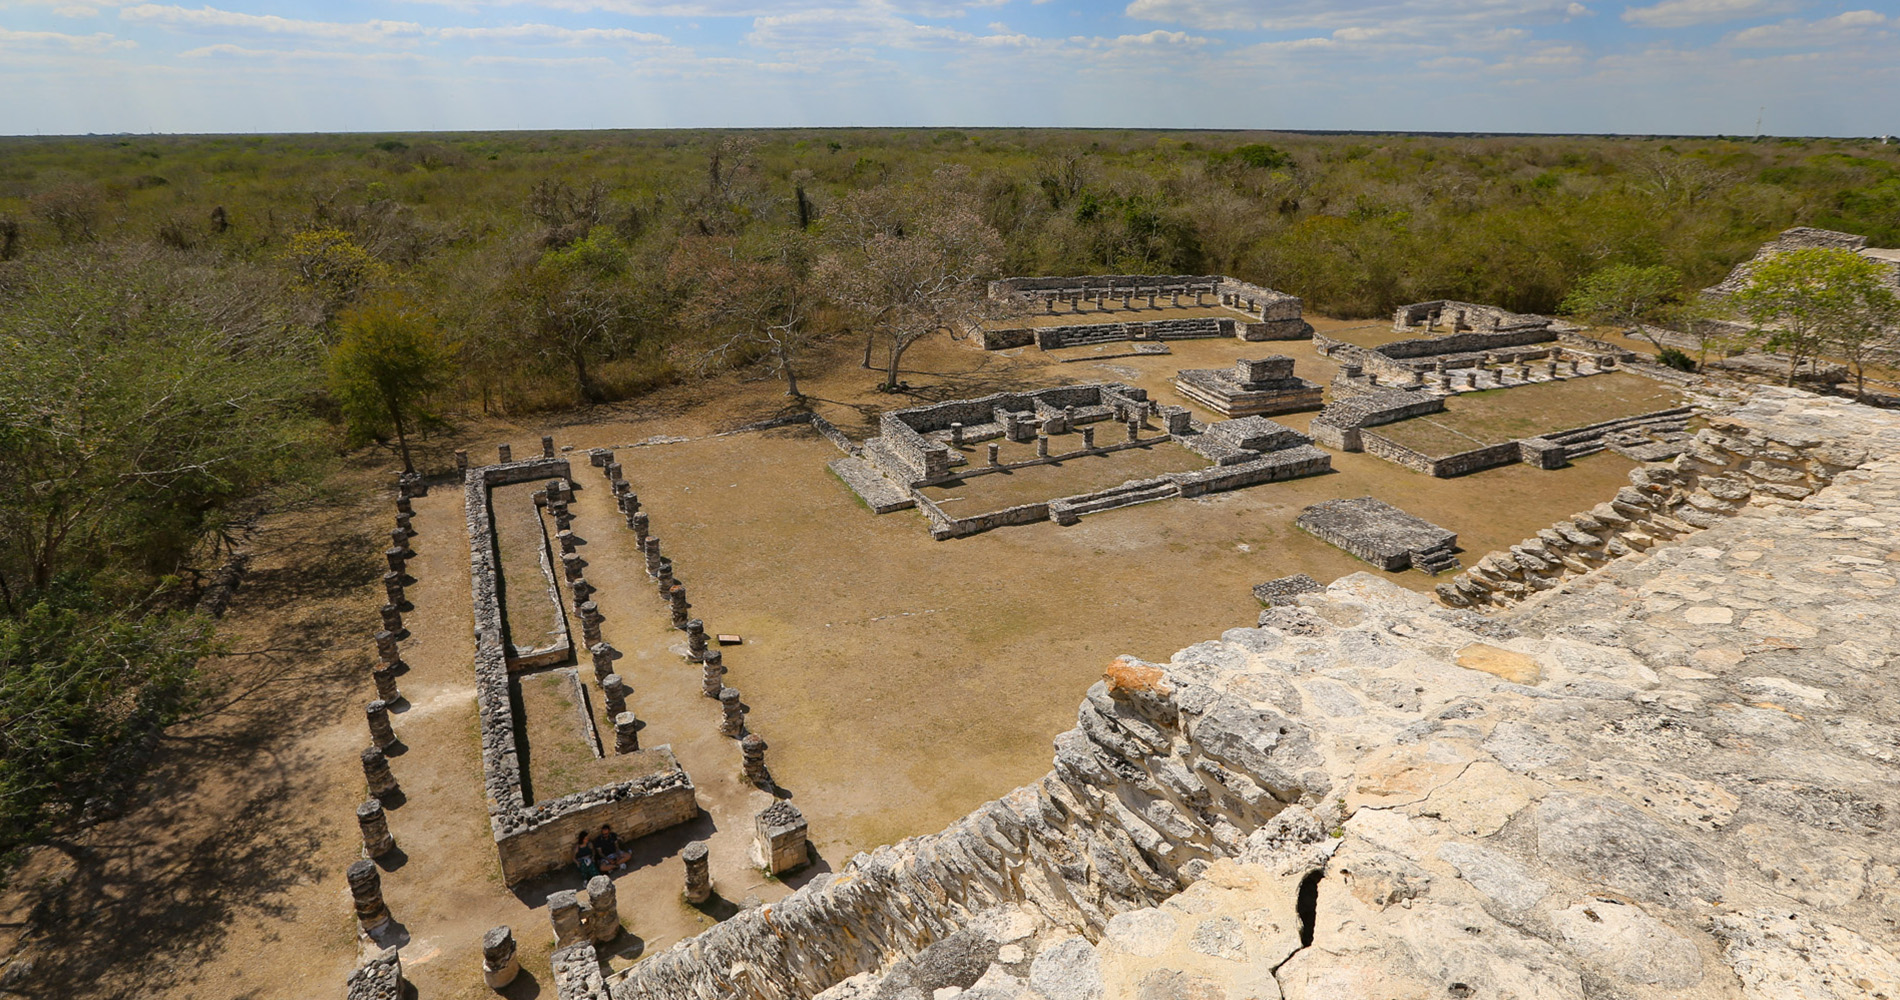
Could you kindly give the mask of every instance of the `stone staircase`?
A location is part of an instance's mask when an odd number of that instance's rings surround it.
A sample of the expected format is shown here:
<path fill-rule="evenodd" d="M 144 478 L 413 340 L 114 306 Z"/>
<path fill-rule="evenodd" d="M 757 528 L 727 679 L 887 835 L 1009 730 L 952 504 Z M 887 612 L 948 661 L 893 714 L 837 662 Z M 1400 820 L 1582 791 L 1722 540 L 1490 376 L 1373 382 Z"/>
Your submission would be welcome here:
<path fill-rule="evenodd" d="M 1685 430 L 1693 408 L 1687 406 L 1641 414 L 1542 436 L 1565 447 L 1565 459 L 1571 461 L 1604 450 L 1609 445 L 1608 438 L 1613 435 L 1633 433 L 1646 435 L 1650 432 L 1680 432 Z"/>
<path fill-rule="evenodd" d="M 1049 505 L 1050 518 L 1062 524 L 1074 524 L 1084 515 L 1175 497 L 1180 494 L 1179 485 L 1166 480 L 1130 480 L 1118 486 L 1093 493 L 1052 500 Z"/>
<path fill-rule="evenodd" d="M 1420 571 L 1432 576 L 1462 568 L 1462 563 L 1454 553 L 1449 542 L 1411 553 L 1412 566 Z"/>

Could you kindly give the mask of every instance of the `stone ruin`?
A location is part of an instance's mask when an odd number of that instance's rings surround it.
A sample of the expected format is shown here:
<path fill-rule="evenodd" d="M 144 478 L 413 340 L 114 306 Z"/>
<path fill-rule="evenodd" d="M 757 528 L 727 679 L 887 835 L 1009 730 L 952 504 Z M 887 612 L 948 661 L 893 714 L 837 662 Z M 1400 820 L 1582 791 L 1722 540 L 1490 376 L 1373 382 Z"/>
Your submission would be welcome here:
<path fill-rule="evenodd" d="M 1900 637 L 1900 518 L 1900 416 L 1789 390 L 1764 390 L 1712 421 L 1675 463 L 1642 468 L 1601 517 L 1571 519 L 1547 566 L 1480 564 L 1488 614 L 1441 604 L 1360 573 L 1316 591 L 1297 578 L 1278 581 L 1256 623 L 1181 650 L 1165 665 L 1120 657 L 1085 694 L 1074 728 L 1056 737 L 1052 770 L 936 833 L 864 852 L 777 902 L 743 909 L 698 936 L 610 972 L 599 950 L 617 906 L 576 898 L 550 980 L 556 1000 L 980 997 L 984 1000 L 1092 1000 L 1111 997 L 1706 997 L 1715 1000 L 1900 997 L 1900 824 L 1892 808 L 1900 700 L 1881 674 Z M 400 956 L 390 949 L 350 976 L 351 1000 L 404 996 Z M 509 972 L 513 936 L 503 927 L 484 938 L 483 974 Z M 357 896 L 359 920 L 389 919 L 372 877 Z M 760 848 L 803 817 L 759 816 Z"/>
<path fill-rule="evenodd" d="M 1400 333 L 1421 330 L 1428 334 L 1436 334 L 1441 326 L 1447 335 L 1468 331 L 1491 334 L 1524 331 L 1550 334 L 1553 321 L 1550 317 L 1512 312 L 1498 307 L 1447 300 L 1436 300 L 1400 306 L 1395 312 L 1392 330 Z"/>
<path fill-rule="evenodd" d="M 476 629 L 475 677 L 482 742 L 482 763 L 493 835 L 505 883 L 512 885 L 568 865 L 575 833 L 609 824 L 630 839 L 690 821 L 700 814 L 695 787 L 667 746 L 643 751 L 655 760 L 650 774 L 530 804 L 525 794 L 511 687 L 513 674 L 539 664 L 509 655 L 501 598 L 501 566 L 493 529 L 492 490 L 498 485 L 568 478 L 567 459 L 545 457 L 469 468 L 464 475 L 465 514 L 470 547 L 471 581 Z M 596 736 L 595 755 L 605 753 Z"/>
<path fill-rule="evenodd" d="M 1717 299 L 1725 299 L 1745 286 L 1756 267 L 1762 262 L 1795 250 L 1825 248 L 1848 250 L 1887 265 L 1886 282 L 1896 293 L 1900 293 L 1900 249 L 1867 247 L 1867 238 L 1859 235 L 1810 227 L 1800 226 L 1785 230 L 1775 239 L 1762 245 L 1753 257 L 1736 265 L 1722 281 L 1704 291 L 1703 295 Z"/>
<path fill-rule="evenodd" d="M 928 517 L 935 540 L 960 537 L 1004 526 L 1050 520 L 1072 525 L 1083 515 L 1178 496 L 1194 496 L 1330 470 L 1331 457 L 1290 429 L 1258 416 L 1198 425 L 1185 407 L 1153 403 L 1143 389 L 1116 383 L 1076 385 L 933 404 L 885 412 L 880 418 L 883 435 L 864 443 L 859 453 L 832 461 L 829 467 L 877 514 L 916 507 Z M 962 518 L 950 516 L 920 491 L 929 486 L 1152 445 L 1171 440 L 1214 462 L 1210 468 L 1136 480 L 1092 493 L 1050 499 Z M 1035 458 L 1004 463 L 996 445 L 989 446 L 989 462 L 978 466 L 962 453 L 961 447 L 999 439 L 1038 444 Z M 1073 431 L 1082 435 L 1081 448 L 1055 453 L 1051 438 Z M 1092 425 L 1106 421 L 1124 431 L 1123 440 L 1103 442 Z"/>
<path fill-rule="evenodd" d="M 1102 315 L 1118 309 L 1128 311 L 1194 307 L 1215 304 L 1249 314 L 1247 322 L 1213 318 L 1144 320 L 1118 323 L 1093 322 L 1034 328 L 984 329 L 981 334 L 984 349 L 998 350 L 1035 344 L 1045 350 L 1122 340 L 1164 340 L 1228 337 L 1249 341 L 1306 339 L 1313 331 L 1302 317 L 1302 302 L 1298 297 L 1221 275 L 1103 275 L 1059 277 L 1013 277 L 991 282 L 987 293 L 993 301 L 1016 303 L 1020 309 L 1045 315 L 1064 313 Z"/>
<path fill-rule="evenodd" d="M 1294 604 L 1300 595 L 1325 591 L 1325 586 L 1310 576 L 1302 573 L 1274 579 L 1255 586 L 1252 590 L 1254 597 L 1269 608 Z"/>
<path fill-rule="evenodd" d="M 1320 385 L 1295 376 L 1293 359 L 1278 355 L 1257 359 L 1240 359 L 1231 369 L 1191 369 L 1178 371 L 1173 385 L 1183 396 L 1226 417 L 1262 416 L 1321 408 L 1323 391 Z"/>
<path fill-rule="evenodd" d="M 1075 728 L 1056 738 L 1053 770 L 941 831 L 855 856 L 838 872 L 608 976 L 587 944 L 556 954 L 560 1000 L 657 1000 L 685 996 L 840 1000 L 969 994 L 989 1000 L 1087 1000 L 1111 997 L 1704 997 L 1722 1000 L 1838 999 L 1900 996 L 1900 947 L 1890 917 L 1900 902 L 1900 829 L 1889 808 L 1900 699 L 1879 681 L 1900 595 L 1877 553 L 1900 554 L 1900 524 L 1886 515 L 1900 491 L 1900 418 L 1790 393 L 1758 396 L 1721 431 L 1724 469 L 1768 455 L 1803 478 L 1756 496 L 1691 543 L 1612 563 L 1492 617 L 1446 607 L 1362 573 L 1261 612 L 1257 628 L 1233 628 L 1158 665 L 1120 658 L 1086 694 Z"/>
<path fill-rule="evenodd" d="M 1369 496 L 1328 500 L 1305 508 L 1295 520 L 1296 526 L 1310 534 L 1390 573 L 1413 567 L 1431 576 L 1461 567 L 1455 554 L 1457 534 Z"/>

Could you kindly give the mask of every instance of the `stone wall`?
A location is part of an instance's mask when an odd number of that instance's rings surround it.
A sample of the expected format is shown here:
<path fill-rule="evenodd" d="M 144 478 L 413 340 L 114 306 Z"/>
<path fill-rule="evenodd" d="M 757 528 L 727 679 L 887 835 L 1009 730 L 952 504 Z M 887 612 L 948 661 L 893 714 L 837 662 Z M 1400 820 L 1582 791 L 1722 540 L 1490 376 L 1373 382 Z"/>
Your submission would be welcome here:
<path fill-rule="evenodd" d="M 1831 428 L 1790 413 L 1791 405 L 1815 398 L 1790 390 L 1763 390 L 1733 413 L 1713 415 L 1688 449 L 1672 462 L 1647 465 L 1631 472 L 1631 483 L 1610 500 L 1557 523 L 1505 551 L 1493 552 L 1437 591 L 1442 602 L 1460 607 L 1511 604 L 1560 585 L 1567 577 L 1588 574 L 1611 561 L 1647 551 L 1660 542 L 1686 536 L 1755 505 L 1801 501 L 1865 458 L 1867 449 L 1852 434 L 1854 411 L 1843 409 Z M 1833 414 L 1834 409 L 1815 407 L 1815 412 Z"/>
<path fill-rule="evenodd" d="M 465 521 L 470 545 L 472 598 L 476 646 L 474 667 L 482 749 L 482 771 L 492 831 L 505 883 L 513 885 L 569 864 L 572 839 L 577 830 L 611 822 L 623 837 L 635 837 L 694 818 L 698 813 L 695 788 L 669 750 L 661 749 L 669 765 L 656 774 L 609 784 L 530 806 L 526 801 L 514 714 L 507 643 L 504 638 L 499 582 L 499 559 L 493 529 L 491 490 L 498 485 L 571 477 L 567 459 L 541 459 L 470 468 L 464 476 Z"/>
<path fill-rule="evenodd" d="M 1481 353 L 1548 342 L 1556 336 L 1544 327 L 1497 332 L 1468 332 L 1448 335 L 1443 337 L 1400 340 L 1368 349 L 1372 353 L 1392 359 L 1409 359 L 1444 355 Z"/>
<path fill-rule="evenodd" d="M 1238 852 L 1247 832 L 1262 826 L 1290 802 L 1323 799 L 1333 788 L 1312 748 L 1312 733 L 1268 704 L 1205 685 L 1210 672 L 1192 664 L 1171 669 L 1124 659 L 1108 667 L 1107 680 L 1090 687 L 1075 728 L 1057 737 L 1054 769 L 1041 780 L 978 808 L 945 831 L 861 854 L 781 901 L 746 911 L 665 952 L 648 956 L 608 983 L 614 1000 L 731 996 L 777 1000 L 807 997 L 949 937 L 977 917 L 1001 907 L 1019 907 L 1039 921 L 1098 935 L 1117 913 L 1155 904 L 1179 892 L 1211 860 Z"/>
<path fill-rule="evenodd" d="M 1755 267 L 1764 261 L 1794 250 L 1824 248 L 1841 249 L 1864 253 L 1867 249 L 1867 237 L 1847 233 L 1802 226 L 1785 230 L 1775 239 L 1762 245 L 1753 257 L 1735 266 L 1721 282 L 1704 291 L 1705 295 L 1721 298 L 1731 295 L 1746 285 Z M 1878 258 L 1889 264 L 1888 284 L 1900 292 L 1900 263 L 1888 258 Z"/>

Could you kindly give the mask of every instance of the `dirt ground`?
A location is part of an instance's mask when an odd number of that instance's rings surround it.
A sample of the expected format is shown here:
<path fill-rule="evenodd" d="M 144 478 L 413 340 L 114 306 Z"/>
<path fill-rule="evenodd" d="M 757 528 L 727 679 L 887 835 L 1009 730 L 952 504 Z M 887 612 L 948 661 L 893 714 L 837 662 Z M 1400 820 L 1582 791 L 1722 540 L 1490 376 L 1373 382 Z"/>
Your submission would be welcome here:
<path fill-rule="evenodd" d="M 1155 659 L 1256 618 L 1252 584 L 1297 571 L 1327 580 L 1368 567 L 1289 526 L 1301 507 L 1330 497 L 1375 494 L 1457 532 L 1471 555 L 1513 542 L 1614 492 L 1631 464 L 1607 452 L 1550 473 L 1517 464 L 1454 480 L 1432 480 L 1362 454 L 1336 454 L 1333 474 L 1092 515 L 1071 528 L 1044 522 L 934 543 L 916 511 L 873 517 L 824 466 L 838 451 L 804 427 L 717 436 L 718 432 L 786 411 L 780 385 L 731 377 L 670 388 L 636 402 L 520 422 L 472 422 L 424 447 L 429 469 L 450 470 L 455 446 L 488 460 L 499 441 L 533 452 L 543 432 L 575 448 L 614 445 L 707 629 L 745 637 L 724 656 L 779 785 L 808 816 L 822 871 L 880 843 L 930 831 L 1048 769 L 1051 737 L 1069 726 L 1082 691 L 1120 653 Z M 37 963 L 28 989 L 47 997 L 299 998 L 336 995 L 361 954 L 341 873 L 358 852 L 353 810 L 364 794 L 360 764 L 383 535 L 393 522 L 388 454 L 355 454 L 327 503 L 270 518 L 254 541 L 256 561 L 225 622 L 238 652 L 212 667 L 230 687 L 200 718 L 167 734 L 142 800 L 123 816 L 35 854 L 0 900 L 0 949 L 24 935 L 19 953 Z M 501 882 L 483 800 L 472 677 L 472 619 L 460 490 L 450 486 L 418 500 L 398 729 L 405 749 L 391 760 L 407 799 L 389 813 L 401 851 L 383 876 L 409 975 L 425 997 L 481 997 L 478 938 L 490 925 L 509 923 L 522 945 L 524 977 L 509 997 L 548 996 L 546 893 L 579 883 L 567 875 L 508 890 Z M 640 841 L 634 870 L 620 878 L 621 911 L 629 929 L 610 960 L 618 966 L 702 928 L 737 905 L 789 891 L 745 866 L 748 818 L 768 797 L 740 781 L 736 745 L 716 733 L 718 706 L 704 696 L 598 473 L 578 462 L 575 528 L 643 728 L 642 746 L 668 745 L 698 785 L 703 820 Z M 1172 372 L 1276 352 L 1295 357 L 1300 376 L 1328 383 L 1333 368 L 1304 342 L 1176 341 L 1173 355 L 1063 364 L 1033 348 L 988 354 L 948 339 L 921 344 L 904 359 L 909 396 L 881 395 L 849 342 L 814 360 L 803 382 L 817 411 L 862 438 L 885 407 L 1095 379 L 1133 382 L 1172 403 Z M 700 910 L 678 902 L 680 846 L 709 838 L 718 898 Z M 1416 589 L 1436 582 L 1415 572 L 1392 577 Z M 1086 359 L 1109 345 L 1054 353 Z M 1301 429 L 1310 413 L 1274 418 Z M 1322 331 L 1363 324 L 1315 320 Z"/>

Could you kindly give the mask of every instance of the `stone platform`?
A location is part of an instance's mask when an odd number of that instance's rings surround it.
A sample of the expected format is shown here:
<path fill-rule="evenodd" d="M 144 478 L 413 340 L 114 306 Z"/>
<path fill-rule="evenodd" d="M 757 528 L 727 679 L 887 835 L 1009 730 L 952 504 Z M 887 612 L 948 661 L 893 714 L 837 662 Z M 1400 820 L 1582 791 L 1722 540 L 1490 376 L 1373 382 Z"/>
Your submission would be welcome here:
<path fill-rule="evenodd" d="M 1173 385 L 1184 396 L 1226 417 L 1275 414 L 1321 408 L 1323 390 L 1318 384 L 1294 376 L 1294 359 L 1276 355 L 1258 359 L 1241 359 L 1230 369 L 1191 369 L 1178 371 Z"/>
<path fill-rule="evenodd" d="M 1451 553 L 1457 542 L 1456 534 L 1369 496 L 1357 498 L 1329 500 L 1306 508 L 1296 519 L 1295 525 L 1311 534 L 1389 572 L 1412 568 L 1433 574 L 1458 565 Z"/>

